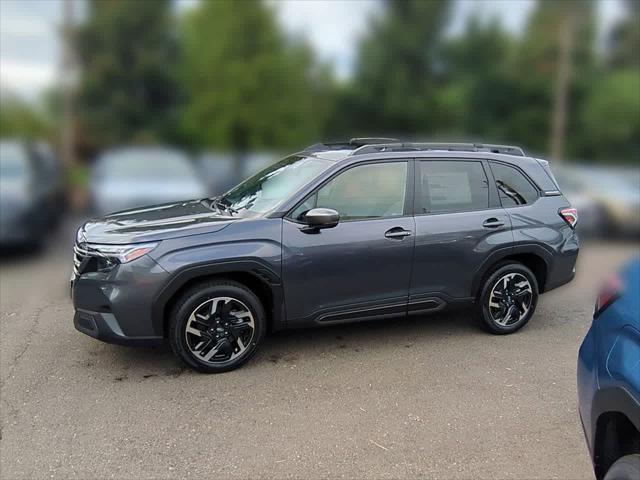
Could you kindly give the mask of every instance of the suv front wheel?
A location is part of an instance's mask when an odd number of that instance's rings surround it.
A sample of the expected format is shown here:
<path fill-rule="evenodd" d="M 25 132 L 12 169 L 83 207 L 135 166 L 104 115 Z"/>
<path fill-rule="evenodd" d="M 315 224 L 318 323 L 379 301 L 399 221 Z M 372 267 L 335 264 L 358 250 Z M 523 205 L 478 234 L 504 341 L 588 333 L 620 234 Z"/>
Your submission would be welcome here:
<path fill-rule="evenodd" d="M 263 306 L 255 294 L 243 285 L 232 281 L 221 280 L 201 283 L 190 288 L 181 296 L 172 312 L 169 327 L 169 339 L 173 352 L 192 368 L 205 373 L 219 373 L 235 369 L 247 362 L 256 352 L 258 346 L 265 334 L 266 326 L 266 318 Z"/>
<path fill-rule="evenodd" d="M 486 278 L 479 297 L 477 306 L 482 325 L 492 333 L 497 334 L 506 334 L 514 332 L 523 327 L 531 318 L 536 308 L 538 297 L 538 285 L 535 276 L 530 269 L 521 263 L 506 261 L 496 266 Z"/>

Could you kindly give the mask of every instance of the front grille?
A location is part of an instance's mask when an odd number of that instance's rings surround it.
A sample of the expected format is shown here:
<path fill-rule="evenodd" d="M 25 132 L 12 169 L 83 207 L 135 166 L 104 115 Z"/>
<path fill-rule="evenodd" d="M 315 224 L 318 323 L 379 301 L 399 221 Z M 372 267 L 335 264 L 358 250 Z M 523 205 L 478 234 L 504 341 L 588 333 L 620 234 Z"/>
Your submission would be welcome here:
<path fill-rule="evenodd" d="M 73 263 L 73 274 L 75 278 L 85 273 L 94 272 L 108 272 L 119 263 L 112 258 L 106 256 L 85 242 L 77 242 L 74 246 Z"/>
<path fill-rule="evenodd" d="M 83 263 L 89 255 L 85 242 L 80 243 L 76 242 L 74 246 L 73 263 L 74 264 L 73 269 L 74 275 L 77 276 L 81 275 L 83 267 Z"/>

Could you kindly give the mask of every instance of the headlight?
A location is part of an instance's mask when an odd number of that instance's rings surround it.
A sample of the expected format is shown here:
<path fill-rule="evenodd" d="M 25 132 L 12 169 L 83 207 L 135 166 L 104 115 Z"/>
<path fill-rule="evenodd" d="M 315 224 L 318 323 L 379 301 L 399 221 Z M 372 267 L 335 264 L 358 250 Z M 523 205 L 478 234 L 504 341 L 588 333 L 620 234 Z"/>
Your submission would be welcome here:
<path fill-rule="evenodd" d="M 139 258 L 150 252 L 157 247 L 158 243 L 138 243 L 140 244 L 118 245 L 92 244 L 87 245 L 89 253 L 99 256 L 116 259 L 121 263 L 127 263 Z"/>

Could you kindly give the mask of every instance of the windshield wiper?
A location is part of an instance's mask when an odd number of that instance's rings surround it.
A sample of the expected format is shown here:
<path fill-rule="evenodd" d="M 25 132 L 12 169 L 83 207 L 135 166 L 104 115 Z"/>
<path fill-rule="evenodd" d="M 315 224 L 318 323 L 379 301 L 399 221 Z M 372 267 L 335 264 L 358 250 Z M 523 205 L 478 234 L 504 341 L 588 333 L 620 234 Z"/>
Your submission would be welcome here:
<path fill-rule="evenodd" d="M 222 211 L 226 211 L 233 215 L 238 213 L 238 211 L 229 205 L 226 204 L 222 202 L 218 202 L 214 205 L 216 205 L 216 207 L 222 207 L 221 209 Z"/>
<path fill-rule="evenodd" d="M 214 211 L 214 209 L 220 212 L 227 212 L 232 215 L 238 213 L 238 211 L 223 201 L 221 196 L 220 196 L 209 199 L 209 204 L 206 206 Z"/>

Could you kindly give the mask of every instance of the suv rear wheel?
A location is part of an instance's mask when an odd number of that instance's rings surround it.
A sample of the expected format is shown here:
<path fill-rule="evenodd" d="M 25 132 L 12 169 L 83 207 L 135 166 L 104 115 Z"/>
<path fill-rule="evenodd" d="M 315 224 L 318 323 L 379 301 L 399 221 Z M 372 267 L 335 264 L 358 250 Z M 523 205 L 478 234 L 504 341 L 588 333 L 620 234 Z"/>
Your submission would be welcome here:
<path fill-rule="evenodd" d="M 523 327 L 530 319 L 534 313 L 538 298 L 538 286 L 535 276 L 529 268 L 518 262 L 507 261 L 498 264 L 485 279 L 478 301 L 477 307 L 480 318 L 486 329 L 495 334 L 506 334 L 514 332 Z"/>
<path fill-rule="evenodd" d="M 171 315 L 169 329 L 169 339 L 173 352 L 193 369 L 207 373 L 219 373 L 235 369 L 247 362 L 255 353 L 260 342 L 264 336 L 266 328 L 266 316 L 262 304 L 253 292 L 240 283 L 229 281 L 212 281 L 198 284 L 186 291 L 177 303 Z"/>

